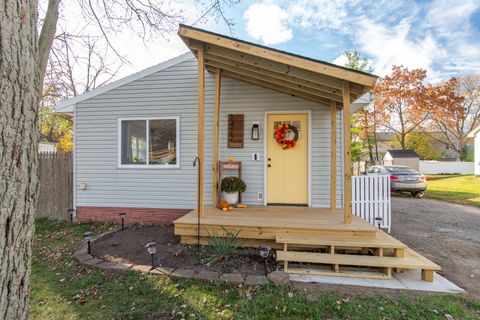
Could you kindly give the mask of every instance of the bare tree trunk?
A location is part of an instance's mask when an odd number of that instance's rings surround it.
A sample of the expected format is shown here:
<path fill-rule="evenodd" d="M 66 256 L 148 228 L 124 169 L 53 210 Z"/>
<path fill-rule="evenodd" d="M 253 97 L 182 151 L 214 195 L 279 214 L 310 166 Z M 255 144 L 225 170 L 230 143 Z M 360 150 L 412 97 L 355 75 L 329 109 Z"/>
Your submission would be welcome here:
<path fill-rule="evenodd" d="M 375 157 L 376 159 L 374 160 L 379 161 L 378 145 L 378 139 L 377 141 L 376 130 L 374 134 L 375 151 Z"/>
<path fill-rule="evenodd" d="M 368 149 L 370 160 L 370 161 L 372 164 L 374 160 L 373 151 L 372 141 L 369 137 L 368 142 Z"/>
<path fill-rule="evenodd" d="M 36 28 L 37 18 L 37 2 L 26 0 L 3 0 L 0 11 L 0 182 L 0 319 L 26 319 L 28 315 L 29 278 L 31 255 L 31 246 L 34 228 L 34 215 L 38 193 L 37 160 L 37 147 L 38 139 L 37 116 L 38 90 L 39 79 L 37 53 L 38 53 Z"/>
<path fill-rule="evenodd" d="M 50 52 L 55 35 L 59 12 L 59 6 L 60 0 L 49 0 L 47 10 L 40 34 L 39 38 L 38 47 L 38 68 L 41 79 L 39 85 L 39 95 L 43 94 L 42 93 L 43 85 L 43 81 Z"/>

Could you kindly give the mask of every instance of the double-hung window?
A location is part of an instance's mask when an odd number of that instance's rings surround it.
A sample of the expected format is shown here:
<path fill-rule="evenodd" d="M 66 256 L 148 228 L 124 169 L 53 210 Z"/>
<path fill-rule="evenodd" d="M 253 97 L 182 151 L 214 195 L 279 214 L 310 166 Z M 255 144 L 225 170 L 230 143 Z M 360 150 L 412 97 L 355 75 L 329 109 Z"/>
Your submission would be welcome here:
<path fill-rule="evenodd" d="M 171 118 L 123 119 L 119 119 L 119 166 L 124 167 L 179 168 L 179 117 L 173 117 Z"/>

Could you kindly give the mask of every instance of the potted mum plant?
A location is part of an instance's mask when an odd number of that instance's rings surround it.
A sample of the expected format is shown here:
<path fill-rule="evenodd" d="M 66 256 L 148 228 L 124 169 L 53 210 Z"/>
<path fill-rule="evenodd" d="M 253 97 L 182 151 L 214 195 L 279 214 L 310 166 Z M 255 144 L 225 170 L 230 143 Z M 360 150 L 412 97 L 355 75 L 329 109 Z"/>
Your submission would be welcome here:
<path fill-rule="evenodd" d="M 221 189 L 223 193 L 224 200 L 230 204 L 231 205 L 235 205 L 238 201 L 239 193 L 245 191 L 246 189 L 246 184 L 240 178 L 232 176 L 233 177 L 226 177 L 222 179 L 221 185 Z"/>

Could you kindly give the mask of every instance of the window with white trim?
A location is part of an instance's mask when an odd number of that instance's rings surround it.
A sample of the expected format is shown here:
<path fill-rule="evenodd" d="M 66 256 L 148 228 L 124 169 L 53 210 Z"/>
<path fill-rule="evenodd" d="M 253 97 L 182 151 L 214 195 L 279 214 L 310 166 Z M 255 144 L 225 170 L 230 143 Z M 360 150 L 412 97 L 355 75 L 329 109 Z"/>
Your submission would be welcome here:
<path fill-rule="evenodd" d="M 178 167 L 179 123 L 179 118 L 158 118 L 154 119 L 120 119 L 120 145 L 119 164 L 122 166 L 136 167 L 134 166 L 165 167 Z"/>

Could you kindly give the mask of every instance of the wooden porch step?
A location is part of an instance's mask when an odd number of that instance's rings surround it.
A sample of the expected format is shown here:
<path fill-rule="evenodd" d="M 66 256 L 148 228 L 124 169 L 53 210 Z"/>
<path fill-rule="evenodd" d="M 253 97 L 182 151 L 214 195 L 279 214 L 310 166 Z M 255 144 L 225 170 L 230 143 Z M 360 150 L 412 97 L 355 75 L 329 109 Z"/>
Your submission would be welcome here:
<path fill-rule="evenodd" d="M 338 269 L 336 270 L 326 270 L 310 268 L 300 268 L 290 267 L 288 269 L 288 273 L 293 274 L 309 275 L 330 276 L 341 277 L 356 278 L 379 279 L 391 279 L 391 268 L 386 268 L 388 269 L 382 272 L 360 271 L 347 271 Z"/>
<path fill-rule="evenodd" d="M 407 269 L 422 269 L 422 280 L 432 282 L 434 278 L 434 270 L 440 270 L 441 267 L 407 247 L 404 257 L 396 257 L 356 255 L 329 253 L 301 252 L 297 251 L 277 251 L 277 260 L 285 263 L 284 268 L 285 272 L 301 274 L 331 275 L 338 276 L 360 277 L 389 279 L 391 276 L 392 269 L 396 270 Z M 289 262 L 319 264 L 331 266 L 332 270 L 325 271 L 325 270 L 288 267 Z M 344 272 L 344 266 L 351 267 L 360 267 L 379 268 L 382 273 L 372 273 Z"/>
<path fill-rule="evenodd" d="M 357 255 L 337 254 L 288 251 L 277 251 L 277 260 L 282 261 L 288 261 L 323 264 L 354 266 L 373 267 L 398 268 L 407 269 L 419 269 L 440 270 L 440 267 L 436 264 L 425 258 L 417 254 L 413 254 L 411 249 L 407 249 L 405 258 Z"/>
<path fill-rule="evenodd" d="M 309 246 L 330 246 L 341 247 L 364 248 L 373 248 L 396 249 L 407 249 L 406 245 L 382 231 L 377 231 L 377 238 L 363 238 L 361 239 L 357 238 L 335 237 L 310 237 L 290 236 L 276 235 L 276 242 L 282 244 L 295 245 L 300 246 L 304 245 Z"/>

